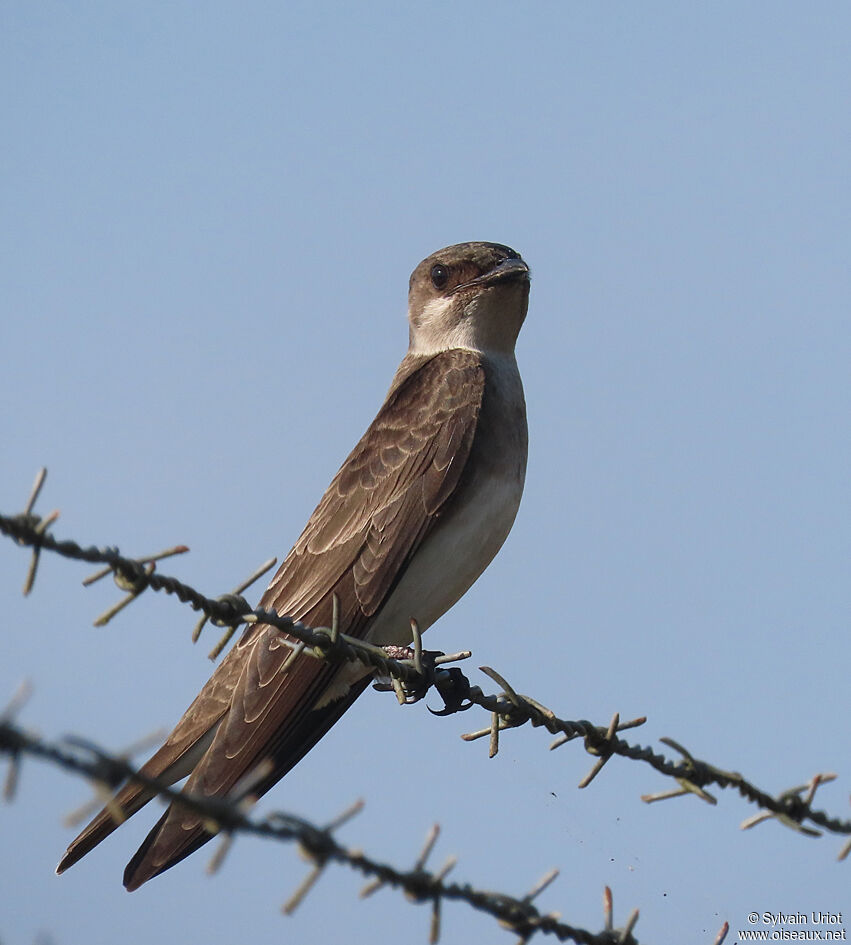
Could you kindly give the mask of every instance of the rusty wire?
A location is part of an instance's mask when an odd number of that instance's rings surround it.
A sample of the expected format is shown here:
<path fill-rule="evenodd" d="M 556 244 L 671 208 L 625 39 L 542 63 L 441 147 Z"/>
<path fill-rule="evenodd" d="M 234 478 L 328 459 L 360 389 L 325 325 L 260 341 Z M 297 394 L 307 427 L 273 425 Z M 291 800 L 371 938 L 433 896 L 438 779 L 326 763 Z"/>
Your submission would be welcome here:
<path fill-rule="evenodd" d="M 437 943 L 440 931 L 440 902 L 449 901 L 462 902 L 495 918 L 503 927 L 518 934 L 524 943 L 537 933 L 553 935 L 558 941 L 570 941 L 585 945 L 639 945 L 632 933 L 638 913 L 634 910 L 621 930 L 613 928 L 609 910 L 603 931 L 596 933 L 561 922 L 558 914 L 539 912 L 532 900 L 556 878 L 552 870 L 522 897 L 478 889 L 467 883 L 446 882 L 446 875 L 455 863 L 454 857 L 434 872 L 425 868 L 439 830 L 433 828 L 412 868 L 407 870 L 384 863 L 359 850 L 341 845 L 333 833 L 364 807 L 359 801 L 323 827 L 287 812 L 273 812 L 262 818 L 252 818 L 248 813 L 254 799 L 250 797 L 251 784 L 226 799 L 192 796 L 142 774 L 122 757 L 109 754 L 84 739 L 68 738 L 54 744 L 24 730 L 12 719 L 22 700 L 17 696 L 13 705 L 0 714 L 0 754 L 8 755 L 16 768 L 22 756 L 38 758 L 110 788 L 127 779 L 138 781 L 155 790 L 160 796 L 202 815 L 212 831 L 223 833 L 226 843 L 234 834 L 249 834 L 298 844 L 301 854 L 311 862 L 311 871 L 282 907 L 289 914 L 297 907 L 323 870 L 331 863 L 347 866 L 372 880 L 362 891 L 362 897 L 385 885 L 401 891 L 413 902 L 431 905 L 432 912 L 428 941 Z M 216 867 L 222 862 L 221 851 L 213 855 Z"/>
<path fill-rule="evenodd" d="M 660 739 L 683 757 L 676 762 L 649 747 L 626 742 L 617 733 L 644 723 L 643 718 L 621 723 L 617 713 L 606 727 L 584 720 L 566 720 L 530 696 L 518 694 L 502 675 L 485 665 L 480 669 L 502 688 L 499 694 L 486 694 L 456 667 L 446 668 L 445 664 L 470 656 L 469 652 L 425 658 L 416 621 L 412 621 L 413 649 L 376 647 L 331 628 L 312 628 L 270 610 L 252 609 L 240 592 L 273 564 L 269 562 L 233 592 L 213 599 L 179 580 L 156 572 L 156 560 L 185 550 L 183 545 L 151 557 L 135 559 L 121 555 L 117 548 L 83 547 L 72 540 L 58 540 L 48 531 L 58 512 L 42 519 L 32 511 L 46 474 L 40 471 L 24 512 L 16 516 L 0 515 L 0 532 L 34 550 L 25 592 L 31 589 L 40 552 L 46 549 L 67 558 L 108 565 L 120 587 L 129 595 L 96 621 L 102 623 L 148 588 L 172 594 L 204 615 L 192 637 L 196 639 L 205 618 L 226 629 L 226 635 L 210 656 L 216 655 L 241 623 L 271 624 L 301 642 L 296 645 L 319 659 L 334 661 L 358 660 L 388 678 L 401 703 L 419 700 L 433 688 L 442 698 L 445 706 L 437 714 L 452 714 L 477 705 L 491 714 L 489 727 L 461 736 L 469 742 L 488 735 L 490 757 L 498 752 L 500 732 L 529 723 L 557 735 L 551 749 L 581 737 L 587 751 L 598 759 L 579 786 L 586 787 L 614 755 L 647 763 L 657 772 L 678 782 L 679 789 L 641 796 L 647 803 L 690 793 L 712 804 L 716 799 L 705 790 L 708 785 L 735 789 L 745 800 L 759 807 L 763 815 L 743 822 L 745 828 L 770 817 L 802 834 L 820 835 L 807 821 L 833 834 L 851 835 L 851 820 L 838 818 L 811 807 L 816 788 L 836 776 L 823 773 L 816 774 L 804 785 L 772 795 L 737 772 L 728 771 L 697 758 L 672 738 Z M 840 852 L 839 859 L 845 858 L 851 850 L 851 841 Z"/>

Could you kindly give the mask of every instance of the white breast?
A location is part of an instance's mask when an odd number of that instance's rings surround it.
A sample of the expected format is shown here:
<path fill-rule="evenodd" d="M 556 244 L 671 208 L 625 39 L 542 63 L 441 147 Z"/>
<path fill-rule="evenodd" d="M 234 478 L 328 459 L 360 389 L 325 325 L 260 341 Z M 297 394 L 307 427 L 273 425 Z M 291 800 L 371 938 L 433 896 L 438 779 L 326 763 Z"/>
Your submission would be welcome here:
<path fill-rule="evenodd" d="M 516 515 L 524 484 L 515 477 L 509 479 L 490 477 L 480 483 L 475 493 L 447 520 L 434 529 L 417 552 L 400 582 L 370 628 L 369 640 L 377 645 L 393 644 L 404 645 L 411 641 L 410 620 L 415 617 L 421 630 L 425 630 L 459 600 L 486 568 L 505 541 Z"/>
<path fill-rule="evenodd" d="M 390 643 L 403 644 L 410 642 L 410 619 L 415 618 L 423 631 L 456 603 L 481 574 L 502 546 L 513 524 L 523 491 L 526 457 L 526 419 L 522 386 L 514 355 L 486 355 L 488 370 L 486 394 L 475 443 L 470 458 L 472 477 L 467 479 L 459 502 L 431 533 L 415 555 L 399 584 L 376 618 L 368 638 L 379 645 Z"/>

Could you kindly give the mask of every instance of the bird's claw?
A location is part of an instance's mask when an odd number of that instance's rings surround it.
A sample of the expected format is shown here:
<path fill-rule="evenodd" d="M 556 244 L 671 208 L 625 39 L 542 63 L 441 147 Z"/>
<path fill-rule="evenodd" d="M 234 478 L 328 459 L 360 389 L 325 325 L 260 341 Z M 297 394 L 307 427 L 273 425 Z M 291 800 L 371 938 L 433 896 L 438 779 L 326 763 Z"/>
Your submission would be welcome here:
<path fill-rule="evenodd" d="M 415 680 L 396 680 L 394 685 L 394 680 L 386 676 L 377 675 L 372 687 L 378 691 L 384 691 L 401 690 L 406 704 L 418 702 L 424 698 L 431 687 L 437 658 L 446 655 L 441 651 L 429 651 L 423 650 L 421 654 L 422 665 L 424 673 L 421 677 Z M 381 647 L 388 658 L 402 662 L 409 662 L 415 665 L 416 655 L 413 647 L 393 645 L 388 645 Z"/>
<path fill-rule="evenodd" d="M 435 675 L 435 686 L 444 703 L 444 709 L 436 710 L 429 708 L 429 712 L 438 716 L 445 716 L 468 710 L 474 703 L 469 699 L 470 689 L 469 681 L 462 671 L 456 667 L 446 669 L 439 669 Z"/>
<path fill-rule="evenodd" d="M 444 703 L 443 708 L 438 710 L 427 708 L 433 715 L 444 716 L 467 710 L 474 704 L 469 700 L 470 686 L 469 680 L 458 667 L 445 668 L 438 663 L 439 658 L 445 657 L 444 652 L 423 650 L 421 656 L 424 675 L 413 681 L 393 680 L 386 676 L 377 676 L 372 688 L 378 691 L 391 691 L 395 690 L 405 704 L 414 703 L 423 699 L 432 687 L 437 691 Z M 382 647 L 388 658 L 396 660 L 415 662 L 415 652 L 412 647 L 390 645 Z M 449 661 L 441 659 L 440 663 Z M 458 654 L 462 656 L 470 654 Z"/>

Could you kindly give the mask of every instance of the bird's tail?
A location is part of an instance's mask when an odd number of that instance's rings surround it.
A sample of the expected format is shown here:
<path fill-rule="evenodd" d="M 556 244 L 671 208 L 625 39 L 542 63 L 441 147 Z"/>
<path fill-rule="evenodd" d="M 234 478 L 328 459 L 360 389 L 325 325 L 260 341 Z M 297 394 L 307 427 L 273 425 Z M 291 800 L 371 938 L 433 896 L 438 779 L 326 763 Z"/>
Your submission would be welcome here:
<path fill-rule="evenodd" d="M 157 793 L 155 789 L 131 780 L 119 790 L 109 802 L 71 843 L 56 868 L 56 873 L 61 874 L 89 852 L 113 832 L 118 826 L 148 803 Z M 140 769 L 141 774 L 164 785 L 171 785 L 187 776 L 209 746 L 217 727 L 217 722 L 208 732 L 188 747 L 184 744 L 176 743 L 172 736 Z"/>
<path fill-rule="evenodd" d="M 199 814 L 173 803 L 155 825 L 127 866 L 124 875 L 124 885 L 128 891 L 133 891 L 149 880 L 175 865 L 215 837 L 215 829 Z M 288 728 L 285 736 L 277 746 L 272 758 L 272 772 L 252 786 L 251 795 L 257 799 L 264 794 L 309 751 L 354 702 L 372 678 L 371 674 L 352 684 L 347 694 L 324 707 L 307 712 Z M 188 794 L 203 794 L 203 763 L 190 777 L 183 789 Z M 227 796 L 229 785 L 208 796 Z"/>
<path fill-rule="evenodd" d="M 155 791 L 140 784 L 131 782 L 124 786 L 71 843 L 56 868 L 56 873 L 61 874 L 89 852 L 115 830 L 118 826 L 144 806 L 155 795 Z"/>

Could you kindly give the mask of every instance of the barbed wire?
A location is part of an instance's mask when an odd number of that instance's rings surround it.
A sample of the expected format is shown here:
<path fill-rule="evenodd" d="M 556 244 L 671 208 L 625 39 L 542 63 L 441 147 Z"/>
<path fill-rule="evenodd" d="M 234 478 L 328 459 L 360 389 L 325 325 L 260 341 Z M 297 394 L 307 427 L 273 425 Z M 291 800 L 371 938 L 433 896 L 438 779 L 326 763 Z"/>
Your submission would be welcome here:
<path fill-rule="evenodd" d="M 583 739 L 585 749 L 598 759 L 578 786 L 587 787 L 614 755 L 646 763 L 659 773 L 679 783 L 675 790 L 641 796 L 649 803 L 691 793 L 710 804 L 718 802 L 705 788 L 735 789 L 746 801 L 759 807 L 761 812 L 740 824 L 744 830 L 771 818 L 807 836 L 819 836 L 821 832 L 805 822 L 837 835 L 851 835 L 851 822 L 811 807 L 818 787 L 837 778 L 833 773 L 817 773 L 806 782 L 773 795 L 736 772 L 728 771 L 696 757 L 679 742 L 667 736 L 659 740 L 679 754 L 682 760 L 675 761 L 645 745 L 631 744 L 617 734 L 645 723 L 645 717 L 621 722 L 617 712 L 606 727 L 560 717 L 536 698 L 518 693 L 501 674 L 486 665 L 479 668 L 502 688 L 502 692 L 487 694 L 455 667 L 445 665 L 471 656 L 469 651 L 449 655 L 424 652 L 416 621 L 412 621 L 413 647 L 377 647 L 340 632 L 334 619 L 330 628 L 312 628 L 277 612 L 251 607 L 241 593 L 275 562 L 271 560 L 233 591 L 213 599 L 173 577 L 156 572 L 156 561 L 187 550 L 183 544 L 146 558 L 128 558 L 115 547 L 99 548 L 56 538 L 48 531 L 60 513 L 54 512 L 42 519 L 32 511 L 47 474 L 42 468 L 36 479 L 24 512 L 14 516 L 0 515 L 0 532 L 34 550 L 23 593 L 32 589 L 41 550 L 48 550 L 70 559 L 106 564 L 108 568 L 83 581 L 86 585 L 111 572 L 118 586 L 128 595 L 94 622 L 103 625 L 148 588 L 174 595 L 203 615 L 192 634 L 197 639 L 206 620 L 228 629 L 209 656 L 217 657 L 240 624 L 260 623 L 275 626 L 300 642 L 295 647 L 327 662 L 357 660 L 373 668 L 391 682 L 375 688 L 393 688 L 400 702 L 417 702 L 434 689 L 441 697 L 445 707 L 432 713 L 444 716 L 478 706 L 490 713 L 490 726 L 461 736 L 468 741 L 489 737 L 489 758 L 498 753 L 500 732 L 530 723 L 557 736 L 550 746 L 552 750 L 578 738 Z M 845 859 L 851 851 L 851 840 L 841 848 L 838 859 Z"/>
<path fill-rule="evenodd" d="M 431 905 L 429 942 L 439 942 L 442 901 L 462 902 L 497 919 L 501 926 L 517 934 L 525 944 L 536 933 L 553 935 L 560 941 L 571 941 L 583 945 L 639 945 L 632 933 L 638 918 L 638 910 L 633 910 L 624 926 L 618 929 L 613 926 L 611 890 L 604 891 L 604 929 L 597 933 L 562 922 L 558 913 L 542 913 L 534 906 L 534 899 L 558 877 L 558 869 L 549 872 L 523 897 L 478 889 L 471 885 L 448 882 L 446 876 L 458 861 L 452 856 L 435 872 L 425 868 L 440 831 L 436 824 L 430 831 L 412 869 L 404 870 L 380 861 L 359 850 L 342 845 L 333 833 L 363 809 L 363 802 L 356 802 L 323 827 L 288 812 L 273 812 L 258 820 L 248 813 L 255 800 L 250 791 L 258 779 L 257 775 L 224 800 L 183 793 L 138 771 L 124 757 L 107 753 L 92 743 L 78 738 L 64 738 L 61 743 L 50 743 L 21 728 L 13 719 L 24 700 L 18 696 L 0 716 L 0 754 L 7 754 L 12 762 L 4 796 L 11 801 L 21 757 L 26 755 L 44 760 L 111 790 L 126 780 L 138 781 L 162 797 L 202 816 L 209 831 L 223 833 L 223 842 L 212 858 L 209 873 L 219 868 L 235 834 L 249 834 L 298 844 L 300 851 L 311 864 L 310 872 L 281 907 L 286 914 L 292 914 L 330 863 L 345 865 L 371 879 L 361 891 L 362 899 L 385 885 L 402 891 L 411 902 Z"/>
<path fill-rule="evenodd" d="M 57 539 L 49 530 L 60 514 L 56 511 L 43 518 L 32 511 L 47 474 L 40 470 L 23 514 L 9 516 L 0 514 L 0 533 L 33 550 L 23 594 L 32 590 L 42 549 L 64 557 L 108 566 L 83 581 L 86 586 L 111 573 L 126 596 L 94 621 L 102 626 L 149 588 L 171 594 L 203 615 L 191 635 L 197 640 L 207 620 L 227 630 L 209 655 L 215 660 L 240 625 L 258 623 L 276 627 L 298 642 L 287 641 L 296 650 L 329 662 L 357 660 L 372 668 L 381 680 L 374 688 L 394 691 L 401 703 L 417 702 L 434 690 L 443 700 L 442 710 L 428 709 L 435 715 L 449 715 L 479 706 L 492 716 L 487 728 L 461 735 L 467 742 L 489 736 L 489 757 L 498 753 L 500 732 L 530 723 L 557 736 L 550 746 L 551 750 L 579 738 L 597 761 L 578 786 L 587 787 L 614 755 L 644 762 L 679 784 L 675 790 L 641 796 L 646 803 L 691 793 L 709 803 L 718 803 L 705 787 L 734 788 L 747 801 L 758 806 L 761 812 L 740 824 L 744 830 L 770 818 L 808 836 L 822 835 L 806 821 L 834 834 L 851 835 L 851 823 L 811 807 L 818 786 L 836 778 L 835 774 L 817 773 L 808 782 L 773 795 L 761 789 L 738 772 L 729 772 L 696 757 L 672 738 L 659 739 L 683 757 L 676 762 L 649 747 L 626 742 L 618 733 L 645 724 L 645 717 L 621 722 L 617 712 L 607 726 L 561 718 L 535 698 L 518 693 L 500 673 L 485 665 L 479 669 L 502 688 L 499 693 L 486 693 L 451 663 L 471 657 L 469 650 L 449 655 L 424 651 L 417 621 L 411 620 L 413 647 L 376 647 L 340 632 L 335 614 L 331 627 L 312 627 L 271 611 L 251 607 L 241 593 L 276 563 L 273 558 L 230 593 L 211 598 L 176 578 L 156 572 L 157 561 L 189 550 L 183 544 L 145 558 L 129 558 L 114 547 L 83 546 L 75 541 Z M 385 884 L 402 890 L 412 901 L 432 903 L 430 942 L 438 941 L 442 900 L 460 900 L 491 915 L 526 942 L 536 931 L 554 935 L 560 940 L 599 945 L 636 942 L 631 933 L 639 915 L 636 909 L 620 931 L 613 928 L 610 890 L 604 895 L 605 931 L 596 934 L 562 923 L 557 913 L 540 914 L 531 901 L 557 877 L 552 870 L 523 898 L 443 882 L 455 860 L 433 873 L 424 867 L 438 834 L 436 825 L 412 870 L 399 870 L 339 844 L 331 834 L 362 807 L 359 803 L 322 828 L 288 813 L 276 813 L 255 821 L 248 816 L 256 773 L 228 800 L 188 796 L 142 775 L 128 763 L 128 753 L 111 755 L 83 739 L 65 740 L 64 745 L 45 743 L 12 723 L 13 707 L 0 716 L 0 752 L 11 758 L 5 792 L 12 794 L 22 754 L 38 757 L 92 779 L 102 799 L 126 778 L 138 780 L 161 795 L 202 814 L 212 830 L 224 838 L 210 866 L 218 867 L 236 833 L 248 833 L 296 842 L 313 865 L 309 874 L 283 908 L 293 912 L 328 864 L 334 861 L 374 877 L 363 891 L 364 896 Z M 728 931 L 726 922 L 714 941 L 720 945 Z M 851 840 L 838 853 L 842 860 L 851 852 Z"/>

